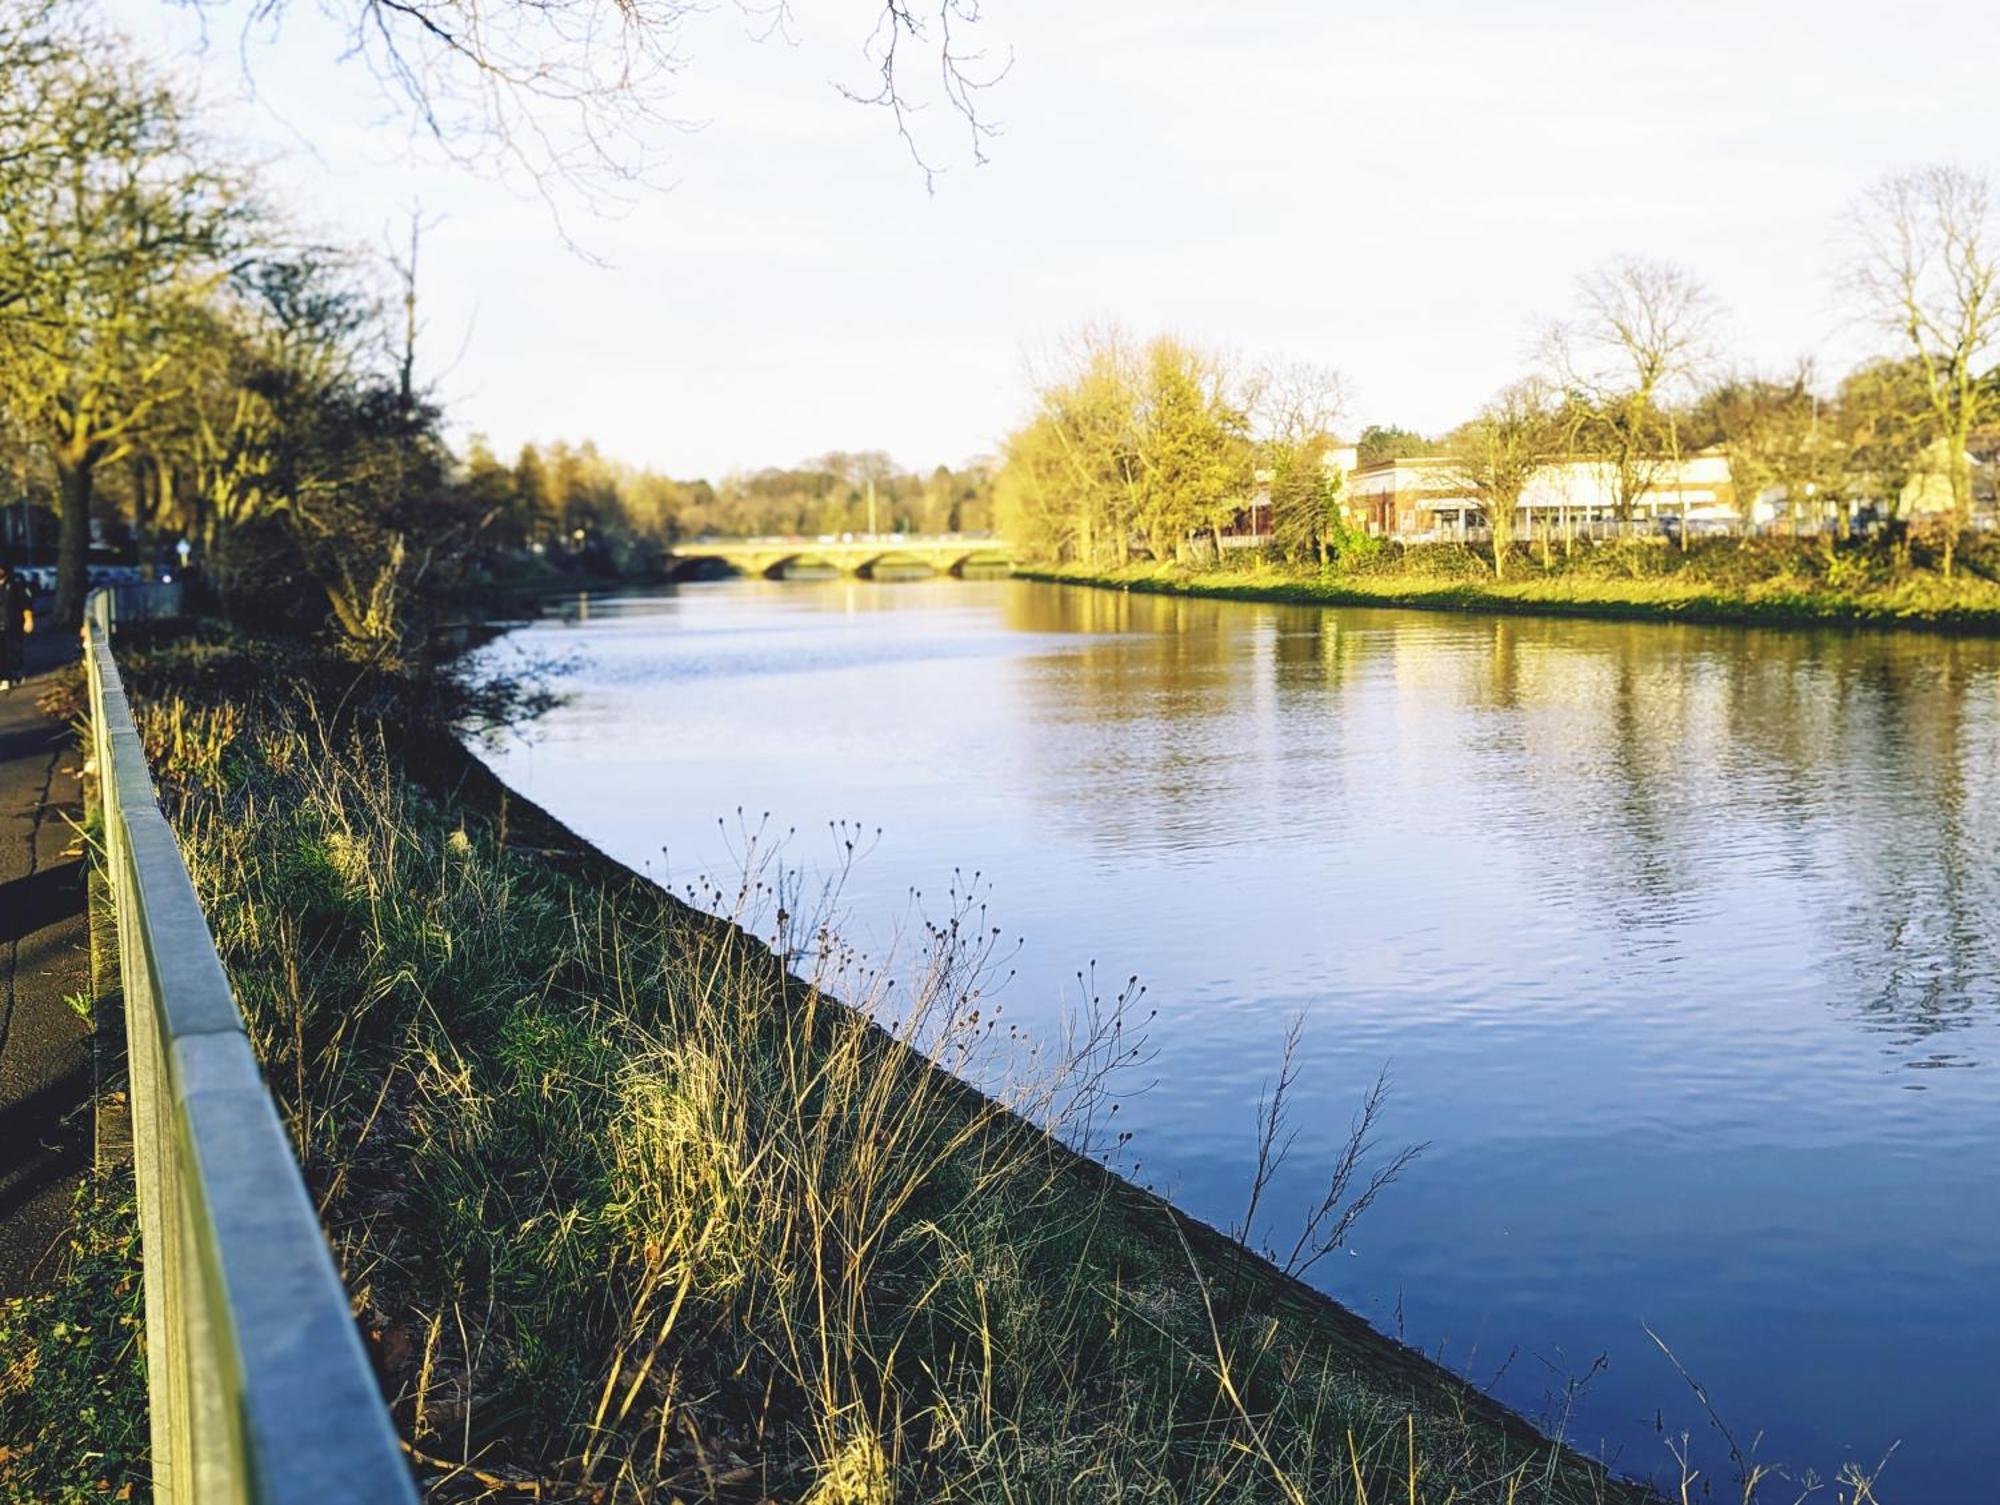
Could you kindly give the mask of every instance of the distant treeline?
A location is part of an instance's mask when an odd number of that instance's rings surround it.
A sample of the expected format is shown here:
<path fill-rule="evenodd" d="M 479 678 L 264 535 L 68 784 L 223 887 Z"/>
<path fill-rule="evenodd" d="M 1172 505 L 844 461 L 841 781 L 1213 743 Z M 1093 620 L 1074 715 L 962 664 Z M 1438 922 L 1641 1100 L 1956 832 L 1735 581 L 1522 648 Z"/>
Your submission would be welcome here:
<path fill-rule="evenodd" d="M 984 532 L 992 527 L 991 469 L 977 462 L 957 470 L 940 464 L 927 475 L 900 471 L 884 452 L 833 452 L 788 469 L 773 468 L 727 476 L 719 483 L 678 479 L 609 459 L 590 442 L 523 446 L 510 465 L 496 456 L 484 438 L 473 438 L 463 461 L 463 483 L 490 515 L 493 541 L 508 548 L 609 551 L 628 564 L 663 546 L 688 538 L 893 532 Z"/>

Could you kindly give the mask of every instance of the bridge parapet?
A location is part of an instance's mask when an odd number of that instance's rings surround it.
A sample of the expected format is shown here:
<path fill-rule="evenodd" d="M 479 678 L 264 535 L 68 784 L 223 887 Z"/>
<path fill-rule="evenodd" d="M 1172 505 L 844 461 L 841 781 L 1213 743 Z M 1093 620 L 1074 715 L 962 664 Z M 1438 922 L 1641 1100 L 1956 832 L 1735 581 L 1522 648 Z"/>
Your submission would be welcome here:
<path fill-rule="evenodd" d="M 870 575 L 878 565 L 922 565 L 940 574 L 956 574 L 970 564 L 1011 568 L 1012 552 L 1003 540 L 975 535 L 919 536 L 884 535 L 871 538 L 761 538 L 697 541 L 677 545 L 667 552 L 680 566 L 712 561 L 749 576 L 775 577 L 790 567 L 812 566 L 852 575 Z"/>

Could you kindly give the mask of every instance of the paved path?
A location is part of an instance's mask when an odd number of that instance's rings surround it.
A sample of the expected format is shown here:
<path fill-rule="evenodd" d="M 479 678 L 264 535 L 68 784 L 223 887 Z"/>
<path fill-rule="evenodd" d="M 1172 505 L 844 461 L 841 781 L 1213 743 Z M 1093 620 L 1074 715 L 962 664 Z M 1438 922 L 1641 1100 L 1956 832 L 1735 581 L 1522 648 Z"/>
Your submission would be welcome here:
<path fill-rule="evenodd" d="M 71 823 L 81 819 L 80 752 L 66 726 L 40 714 L 35 705 L 48 669 L 74 644 L 69 633 L 42 632 L 30 638 L 30 680 L 0 697 L 0 1296 L 19 1294 L 53 1277 L 73 1191 L 89 1167 L 92 1145 L 90 1032 L 66 999 L 87 994 L 90 987 L 81 842 Z"/>

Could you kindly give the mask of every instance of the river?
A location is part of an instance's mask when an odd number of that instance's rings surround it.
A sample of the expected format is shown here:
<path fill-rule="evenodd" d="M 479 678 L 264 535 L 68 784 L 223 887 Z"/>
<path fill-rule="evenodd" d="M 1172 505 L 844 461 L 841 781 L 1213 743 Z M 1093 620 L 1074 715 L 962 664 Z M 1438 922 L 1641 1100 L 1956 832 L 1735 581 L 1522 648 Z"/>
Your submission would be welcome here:
<path fill-rule="evenodd" d="M 721 582 L 584 602 L 497 645 L 572 659 L 556 678 L 568 702 L 488 756 L 502 777 L 608 851 L 680 888 L 704 875 L 731 883 L 747 828 L 794 832 L 785 859 L 821 876 L 838 867 L 834 821 L 866 833 L 841 897 L 850 934 L 879 949 L 960 875 L 1018 946 L 1003 997 L 1012 1018 L 1049 1031 L 1082 970 L 1146 981 L 1151 1083 L 1120 1109 L 1143 1179 L 1211 1222 L 1239 1216 L 1255 1153 L 1256 1112 L 1294 1020 L 1302 1021 L 1293 1155 L 1277 1185 L 1279 1215 L 1297 1216 L 1378 1070 L 1391 1077 L 1382 1143 L 1428 1147 L 1312 1278 L 1345 1303 L 1632 1474 L 1669 1467 L 1664 1436 L 1690 1431 L 1702 1458 L 1728 1470 L 1704 1407 L 1646 1330 L 1660 1336 L 1743 1446 L 1798 1473 L 1890 1458 L 1881 1497 L 1953 1505 L 1996 1498 L 2000 1444 L 2000 643 L 1922 635 L 1620 624 L 1177 600 L 1012 581 L 844 582 Z"/>

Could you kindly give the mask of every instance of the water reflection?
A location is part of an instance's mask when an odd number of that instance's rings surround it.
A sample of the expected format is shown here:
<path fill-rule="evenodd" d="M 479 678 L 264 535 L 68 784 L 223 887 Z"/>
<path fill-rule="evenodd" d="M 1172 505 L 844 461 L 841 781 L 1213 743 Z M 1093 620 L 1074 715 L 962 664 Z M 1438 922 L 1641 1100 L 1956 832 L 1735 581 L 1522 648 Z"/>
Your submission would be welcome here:
<path fill-rule="evenodd" d="M 1082 652 L 1049 657 L 1021 682 L 1036 724 L 1091 733 L 1042 739 L 1033 778 L 1045 818 L 1111 851 L 1287 838 L 1348 806 L 1347 778 L 1365 767 L 1396 778 L 1397 802 L 1370 801 L 1390 823 L 1422 818 L 1410 801 L 1446 802 L 1464 818 L 1467 849 L 1503 841 L 1526 858 L 1524 910 L 1597 906 L 1635 949 L 1662 934 L 1713 946 L 1700 927 L 1765 929 L 1783 888 L 1797 895 L 1828 1004 L 1926 1068 L 1951 1058 L 1932 1039 L 1996 1004 L 1994 935 L 2000 866 L 1980 859 L 1998 835 L 1992 797 L 1996 767 L 1996 655 L 1992 643 L 1891 634 L 1814 633 L 1262 607 L 1104 592 L 1018 591 L 1004 599 L 1003 619 L 1017 632 L 1098 638 Z"/>
<path fill-rule="evenodd" d="M 1742 1431 L 1766 1430 L 1768 1452 L 1821 1470 L 1901 1439 L 1890 1497 L 1972 1501 L 2000 1470 L 2000 1440 L 1976 1424 L 2000 1399 L 2000 1101 L 1989 1070 L 2000 1035 L 1995 776 L 2000 767 L 2000 645 L 1973 640 L 1289 608 L 998 583 L 731 585 L 595 605 L 588 622 L 529 631 L 588 653 L 571 705 L 498 761 L 504 776 L 622 856 L 673 876 L 729 864 L 713 823 L 742 805 L 809 834 L 842 817 L 887 832 L 847 895 L 864 943 L 893 933 L 909 892 L 981 868 L 1003 923 L 1026 938 L 1009 1014 L 1048 1019 L 1067 980 L 1091 959 L 1150 980 L 1160 1087 L 1130 1108 L 1151 1174 L 1195 1213 L 1224 1221 L 1240 1210 L 1255 1102 L 1292 1015 L 1307 1014 L 1302 1164 L 1340 1142 L 1355 1095 L 1386 1060 L 1396 1080 L 1392 1133 L 1436 1147 L 1374 1212 L 1328 1287 L 1373 1318 L 1488 1375 L 1517 1348 L 1499 1393 L 1532 1409 L 1560 1372 L 1611 1356 L 1575 1414 L 1583 1441 L 1602 1439 L 1642 1470 L 1661 1462 L 1655 1418 L 1702 1424 L 1639 1324 L 1662 1331 Z"/>

